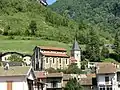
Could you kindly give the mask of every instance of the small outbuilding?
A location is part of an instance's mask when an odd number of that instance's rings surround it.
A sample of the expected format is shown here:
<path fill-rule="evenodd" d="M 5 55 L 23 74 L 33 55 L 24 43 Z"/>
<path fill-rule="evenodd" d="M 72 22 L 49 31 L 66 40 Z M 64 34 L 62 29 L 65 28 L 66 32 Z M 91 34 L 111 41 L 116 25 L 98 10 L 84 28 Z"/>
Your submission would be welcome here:
<path fill-rule="evenodd" d="M 33 70 L 31 66 L 17 66 L 9 67 L 9 65 L 4 66 L 6 67 L 0 67 L 0 89 L 3 90 L 34 90 L 33 85 L 33 83 L 35 79 L 35 75 Z"/>

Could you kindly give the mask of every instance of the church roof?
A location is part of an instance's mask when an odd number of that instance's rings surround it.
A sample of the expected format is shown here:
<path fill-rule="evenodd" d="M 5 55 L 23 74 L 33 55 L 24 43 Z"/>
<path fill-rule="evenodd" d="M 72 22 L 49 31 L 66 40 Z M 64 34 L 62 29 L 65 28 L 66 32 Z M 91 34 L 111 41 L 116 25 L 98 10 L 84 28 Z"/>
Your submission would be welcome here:
<path fill-rule="evenodd" d="M 72 50 L 78 50 L 79 51 L 80 50 L 77 40 L 76 42 L 76 38 L 75 40 L 72 48 Z"/>

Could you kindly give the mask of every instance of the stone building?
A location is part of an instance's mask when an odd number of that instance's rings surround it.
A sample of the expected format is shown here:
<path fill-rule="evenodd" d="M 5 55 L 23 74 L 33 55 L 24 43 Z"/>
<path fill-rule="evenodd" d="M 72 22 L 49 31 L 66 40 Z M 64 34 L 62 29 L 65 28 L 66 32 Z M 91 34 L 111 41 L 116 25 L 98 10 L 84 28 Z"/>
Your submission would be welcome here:
<path fill-rule="evenodd" d="M 53 67 L 51 68 L 58 69 L 59 68 L 60 69 L 64 69 L 68 67 L 69 64 L 70 66 L 69 55 L 68 57 L 66 49 L 62 48 L 52 47 L 38 46 L 36 46 L 33 51 L 34 51 L 32 58 L 32 65 L 35 71 L 36 70 L 43 70 Z"/>

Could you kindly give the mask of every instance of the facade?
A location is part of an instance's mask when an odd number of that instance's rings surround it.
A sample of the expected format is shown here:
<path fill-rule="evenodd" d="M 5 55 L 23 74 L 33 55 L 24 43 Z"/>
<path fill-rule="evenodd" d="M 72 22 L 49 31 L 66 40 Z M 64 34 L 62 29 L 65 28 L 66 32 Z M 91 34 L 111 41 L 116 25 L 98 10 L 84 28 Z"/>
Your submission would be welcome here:
<path fill-rule="evenodd" d="M 40 86 L 39 89 L 35 89 L 38 90 L 62 90 L 63 82 L 63 73 L 50 73 L 43 71 L 35 71 L 36 75 L 38 80 L 44 84 L 38 85 Z"/>
<path fill-rule="evenodd" d="M 22 90 L 34 90 L 33 86 L 33 82 L 35 78 L 35 76 L 32 68 L 30 67 L 23 67 L 20 66 L 16 67 L 6 67 L 8 68 L 4 67 L 6 68 L 0 67 L 0 89 L 3 90 L 19 90 L 17 89 Z"/>
<path fill-rule="evenodd" d="M 32 58 L 32 63 L 34 70 L 44 70 L 50 68 L 59 69 L 57 68 L 62 69 L 66 69 L 70 63 L 69 59 L 69 55 L 68 57 L 66 49 L 62 48 L 51 47 L 37 46 L 34 48 L 34 52 Z"/>
<path fill-rule="evenodd" d="M 47 89 L 45 90 L 62 90 L 62 83 L 63 77 L 63 73 L 49 73 L 49 75 L 48 73 L 46 77 L 47 81 L 46 79 Z"/>
<path fill-rule="evenodd" d="M 74 59 L 78 61 L 76 62 L 79 69 L 80 67 L 81 69 L 80 61 L 81 63 L 81 51 L 77 41 L 76 42 L 76 38 L 72 47 L 71 53 L 71 57 L 72 57 L 76 58 Z"/>
<path fill-rule="evenodd" d="M 120 84 L 119 86 L 120 76 L 120 71 L 118 70 L 120 70 L 118 66 L 118 65 L 111 63 L 100 63 L 96 65 L 96 69 L 97 81 L 97 86 L 98 90 L 120 90 Z"/>

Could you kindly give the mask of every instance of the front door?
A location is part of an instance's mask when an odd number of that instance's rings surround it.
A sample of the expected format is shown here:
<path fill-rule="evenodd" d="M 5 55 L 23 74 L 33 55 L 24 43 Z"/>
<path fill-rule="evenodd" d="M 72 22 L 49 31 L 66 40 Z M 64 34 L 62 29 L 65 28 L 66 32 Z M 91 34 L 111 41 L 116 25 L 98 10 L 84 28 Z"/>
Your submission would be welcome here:
<path fill-rule="evenodd" d="M 12 90 L 12 81 L 7 81 L 7 90 Z"/>

